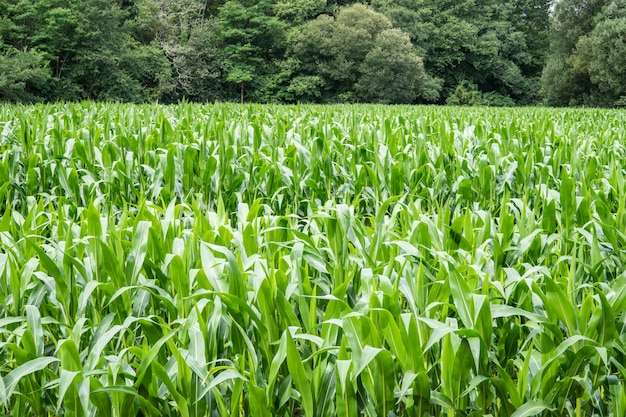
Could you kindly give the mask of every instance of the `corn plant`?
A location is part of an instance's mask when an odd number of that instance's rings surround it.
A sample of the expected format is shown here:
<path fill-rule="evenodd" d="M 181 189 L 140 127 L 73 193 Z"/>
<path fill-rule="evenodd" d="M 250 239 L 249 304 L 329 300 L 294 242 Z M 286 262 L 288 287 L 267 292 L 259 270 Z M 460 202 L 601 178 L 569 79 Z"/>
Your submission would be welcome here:
<path fill-rule="evenodd" d="M 0 107 L 0 406 L 7 415 L 128 416 L 514 416 L 620 416 L 626 414 L 626 273 L 625 133 L 626 112 L 609 110 L 501 109 L 444 107 L 199 105 L 184 103 L 174 106 L 83 103 Z"/>

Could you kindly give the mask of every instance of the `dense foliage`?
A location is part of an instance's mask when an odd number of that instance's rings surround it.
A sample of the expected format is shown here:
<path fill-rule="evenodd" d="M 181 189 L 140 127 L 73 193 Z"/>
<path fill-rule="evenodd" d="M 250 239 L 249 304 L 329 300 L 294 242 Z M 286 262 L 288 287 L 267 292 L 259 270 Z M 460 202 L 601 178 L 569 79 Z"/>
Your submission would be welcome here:
<path fill-rule="evenodd" d="M 622 0 L 564 0 L 557 3 L 555 13 L 555 23 L 553 32 L 550 57 L 547 62 L 543 76 L 548 104 L 560 105 L 625 106 L 626 100 L 626 2 Z"/>
<path fill-rule="evenodd" d="M 65 416 L 483 416 L 621 416 L 626 414 L 626 248 L 625 112 L 596 110 L 480 109 L 441 107 L 176 105 L 168 107 L 88 104 L 0 106 L 0 404 L 8 415 Z"/>
<path fill-rule="evenodd" d="M 542 99 L 540 79 L 548 47 L 550 0 L 432 0 L 373 0 L 369 1 L 293 0 L 6 0 L 0 3 L 0 100 L 24 102 L 91 99 L 142 102 L 157 100 L 162 102 L 193 101 L 319 102 L 444 103 L 509 105 L 538 103 Z M 619 28 L 611 24 L 597 34 L 599 38 L 620 35 Z M 603 62 L 613 50 L 599 51 L 596 59 Z M 619 61 L 610 70 L 619 78 Z M 601 68 L 592 76 L 605 79 Z M 610 82 L 601 88 L 615 88 Z"/>

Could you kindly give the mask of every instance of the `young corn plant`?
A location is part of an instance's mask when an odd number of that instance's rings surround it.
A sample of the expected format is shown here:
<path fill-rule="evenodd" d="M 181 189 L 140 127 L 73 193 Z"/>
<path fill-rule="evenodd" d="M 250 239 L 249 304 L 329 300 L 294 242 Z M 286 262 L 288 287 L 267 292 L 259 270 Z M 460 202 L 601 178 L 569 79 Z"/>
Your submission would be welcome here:
<path fill-rule="evenodd" d="M 417 416 L 615 416 L 626 413 L 626 316 L 626 234 L 625 176 L 622 167 L 626 165 L 625 112 L 605 110 L 497 109 L 444 107 L 199 105 L 184 103 L 175 106 L 84 103 L 0 107 L 0 406 L 6 415 L 69 416 Z"/>

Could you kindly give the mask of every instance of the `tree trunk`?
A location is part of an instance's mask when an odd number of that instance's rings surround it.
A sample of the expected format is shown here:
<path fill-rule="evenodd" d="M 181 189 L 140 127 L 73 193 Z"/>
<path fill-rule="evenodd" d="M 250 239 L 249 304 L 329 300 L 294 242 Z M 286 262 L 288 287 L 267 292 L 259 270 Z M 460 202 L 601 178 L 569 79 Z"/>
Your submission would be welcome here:
<path fill-rule="evenodd" d="M 244 84 L 243 80 L 240 84 L 240 100 L 241 104 L 244 104 Z"/>

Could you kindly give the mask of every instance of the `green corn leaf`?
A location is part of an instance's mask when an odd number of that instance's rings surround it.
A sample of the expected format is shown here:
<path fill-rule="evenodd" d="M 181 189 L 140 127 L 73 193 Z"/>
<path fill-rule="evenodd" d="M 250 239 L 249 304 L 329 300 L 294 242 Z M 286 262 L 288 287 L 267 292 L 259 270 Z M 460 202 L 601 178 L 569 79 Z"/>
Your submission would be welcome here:
<path fill-rule="evenodd" d="M 549 404 L 541 402 L 536 401 L 532 401 L 526 403 L 520 407 L 513 413 L 511 417 L 529 417 L 534 416 L 541 413 L 545 411 L 550 411 L 555 410 Z"/>
<path fill-rule="evenodd" d="M 27 362 L 19 366 L 11 371 L 3 377 L 3 382 L 5 387 L 6 397 L 7 399 L 11 397 L 14 391 L 22 379 L 33 373 L 43 370 L 51 364 L 59 361 L 59 359 L 51 357 L 38 357 Z"/>
<path fill-rule="evenodd" d="M 226 369 L 221 372 L 209 382 L 204 385 L 200 394 L 199 397 L 203 397 L 210 391 L 216 387 L 224 382 L 233 380 L 240 379 L 244 381 L 248 381 L 240 372 L 235 369 Z"/>
<path fill-rule="evenodd" d="M 576 307 L 571 304 L 569 298 L 557 283 L 549 277 L 546 277 L 546 295 L 547 303 L 546 307 L 549 312 L 552 312 L 553 316 L 564 323 L 571 334 L 575 334 L 577 330 L 577 322 Z"/>
<path fill-rule="evenodd" d="M 293 339 L 289 333 L 286 337 L 286 355 L 289 372 L 292 377 L 296 387 L 300 393 L 302 400 L 301 405 L 305 415 L 308 417 L 312 417 L 314 414 L 314 406 L 313 397 L 311 389 L 310 380 L 302 363 L 302 361 Z"/>
<path fill-rule="evenodd" d="M 450 289 L 456 310 L 465 328 L 470 329 L 474 328 L 473 316 L 470 303 L 471 291 L 466 282 L 455 272 L 451 272 L 449 277 Z"/>
<path fill-rule="evenodd" d="M 139 273 L 143 267 L 144 260 L 146 256 L 148 248 L 148 235 L 151 223 L 147 221 L 139 221 L 134 231 L 132 241 L 131 250 L 126 262 L 126 273 L 131 284 L 136 283 Z"/>

